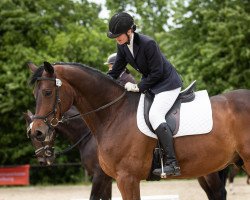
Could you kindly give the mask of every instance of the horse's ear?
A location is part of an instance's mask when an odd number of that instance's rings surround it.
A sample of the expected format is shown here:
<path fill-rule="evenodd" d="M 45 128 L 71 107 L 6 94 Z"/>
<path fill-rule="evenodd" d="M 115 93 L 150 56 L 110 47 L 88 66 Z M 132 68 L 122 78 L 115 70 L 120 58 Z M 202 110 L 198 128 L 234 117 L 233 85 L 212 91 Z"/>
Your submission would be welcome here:
<path fill-rule="evenodd" d="M 29 110 L 27 110 L 27 113 L 29 117 L 32 117 L 33 115 L 33 113 Z"/>
<path fill-rule="evenodd" d="M 32 121 L 31 116 L 33 115 L 29 115 L 28 111 L 27 113 L 23 113 L 23 116 L 27 124 L 27 125 L 31 123 Z"/>
<path fill-rule="evenodd" d="M 37 70 L 37 66 L 31 62 L 28 62 L 27 64 L 31 72 L 32 73 L 33 73 Z"/>
<path fill-rule="evenodd" d="M 49 62 L 45 61 L 44 64 L 44 70 L 48 73 L 52 75 L 54 72 L 54 68 L 53 67 Z"/>

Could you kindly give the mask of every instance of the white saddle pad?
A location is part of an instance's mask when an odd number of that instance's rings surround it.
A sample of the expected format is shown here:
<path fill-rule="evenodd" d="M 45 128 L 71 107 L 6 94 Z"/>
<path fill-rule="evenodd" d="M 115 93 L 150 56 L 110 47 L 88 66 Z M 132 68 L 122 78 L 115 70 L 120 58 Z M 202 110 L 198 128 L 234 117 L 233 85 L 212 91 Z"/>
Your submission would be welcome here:
<path fill-rule="evenodd" d="M 203 91 L 199 91 L 195 92 L 195 98 L 193 101 L 186 103 L 182 103 L 180 109 L 180 124 L 179 129 L 177 133 L 174 137 L 178 137 L 188 135 L 192 135 L 209 133 L 212 129 L 213 124 L 211 104 L 210 101 L 208 94 L 206 90 L 201 90 Z M 157 138 L 157 137 L 148 127 L 145 121 L 144 114 L 144 101 L 145 95 L 141 94 L 137 112 L 137 124 L 140 131 L 146 135 L 150 137 Z"/>

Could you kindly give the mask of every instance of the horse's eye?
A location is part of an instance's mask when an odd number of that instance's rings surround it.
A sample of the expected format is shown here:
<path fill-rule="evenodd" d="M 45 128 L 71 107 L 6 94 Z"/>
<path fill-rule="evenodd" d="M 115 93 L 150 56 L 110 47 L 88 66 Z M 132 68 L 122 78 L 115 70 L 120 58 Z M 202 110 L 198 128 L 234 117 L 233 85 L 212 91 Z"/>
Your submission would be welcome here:
<path fill-rule="evenodd" d="M 51 90 L 44 90 L 43 93 L 43 95 L 47 97 L 51 96 L 52 92 Z"/>

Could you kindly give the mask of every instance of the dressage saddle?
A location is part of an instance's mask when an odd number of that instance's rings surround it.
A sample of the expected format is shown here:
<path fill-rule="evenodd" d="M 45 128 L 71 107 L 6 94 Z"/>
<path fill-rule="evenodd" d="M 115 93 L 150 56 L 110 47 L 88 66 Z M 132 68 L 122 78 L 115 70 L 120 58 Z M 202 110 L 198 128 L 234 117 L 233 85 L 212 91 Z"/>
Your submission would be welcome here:
<path fill-rule="evenodd" d="M 181 91 L 174 104 L 165 117 L 166 121 L 166 122 L 170 128 L 171 131 L 173 135 L 177 134 L 179 127 L 180 110 L 181 104 L 182 103 L 190 102 L 194 100 L 195 98 L 195 93 L 196 81 L 193 81 L 185 90 Z M 147 92 L 145 93 L 144 106 L 144 117 L 147 125 L 152 132 L 154 132 L 149 120 L 149 111 L 153 102 L 154 98 L 154 94 L 151 92 Z"/>

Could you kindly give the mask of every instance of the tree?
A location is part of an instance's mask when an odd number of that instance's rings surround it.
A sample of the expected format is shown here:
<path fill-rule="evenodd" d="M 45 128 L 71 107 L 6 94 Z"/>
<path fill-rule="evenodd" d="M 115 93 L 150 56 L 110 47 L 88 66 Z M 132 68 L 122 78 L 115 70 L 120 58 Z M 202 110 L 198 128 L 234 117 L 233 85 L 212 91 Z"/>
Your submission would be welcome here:
<path fill-rule="evenodd" d="M 175 12 L 173 16 L 174 25 L 170 32 L 158 34 L 158 40 L 162 41 L 160 45 L 178 67 L 187 83 L 197 78 L 198 82 L 198 88 L 208 89 L 211 94 L 217 94 L 229 90 L 240 88 L 249 88 L 250 86 L 250 36 L 250 6 L 249 1 L 245 0 L 237 1 L 232 0 L 216 1 L 218 0 L 205 1 L 195 0 L 189 1 L 189 4 L 185 5 L 184 1 L 178 0 L 177 3 L 172 5 Z"/>
<path fill-rule="evenodd" d="M 33 109 L 35 105 L 34 99 L 32 95 L 32 88 L 28 86 L 28 80 L 30 73 L 27 67 L 26 62 L 31 61 L 38 65 L 42 64 L 46 60 L 52 62 L 62 61 L 67 62 L 79 62 L 104 70 L 103 64 L 108 54 L 115 52 L 115 44 L 106 38 L 106 28 L 107 26 L 103 20 L 98 18 L 100 7 L 94 3 L 90 3 L 86 0 L 79 1 L 63 0 L 45 1 L 47 0 L 21 0 L 2 0 L 0 3 L 0 33 L 1 37 L 0 42 L 0 109 L 1 116 L 0 125 L 0 164 L 10 165 L 36 162 L 33 158 L 34 151 L 29 140 L 26 136 L 25 122 L 22 115 L 28 109 Z"/>
<path fill-rule="evenodd" d="M 229 90 L 240 88 L 250 88 L 249 70 L 250 66 L 249 60 L 250 52 L 249 46 L 250 26 L 250 5 L 248 0 L 242 0 L 238 1 L 232 0 L 211 0 L 207 1 L 203 0 L 181 0 L 163 1 L 159 0 L 137 1 L 126 0 L 124 1 L 115 1 L 107 0 L 107 6 L 113 13 L 119 11 L 127 11 L 135 17 L 138 24 L 143 33 L 153 37 L 159 44 L 161 49 L 168 59 L 175 65 L 177 69 L 182 75 L 185 85 L 196 79 L 198 80 L 198 89 L 208 88 L 210 94 L 217 94 Z"/>

